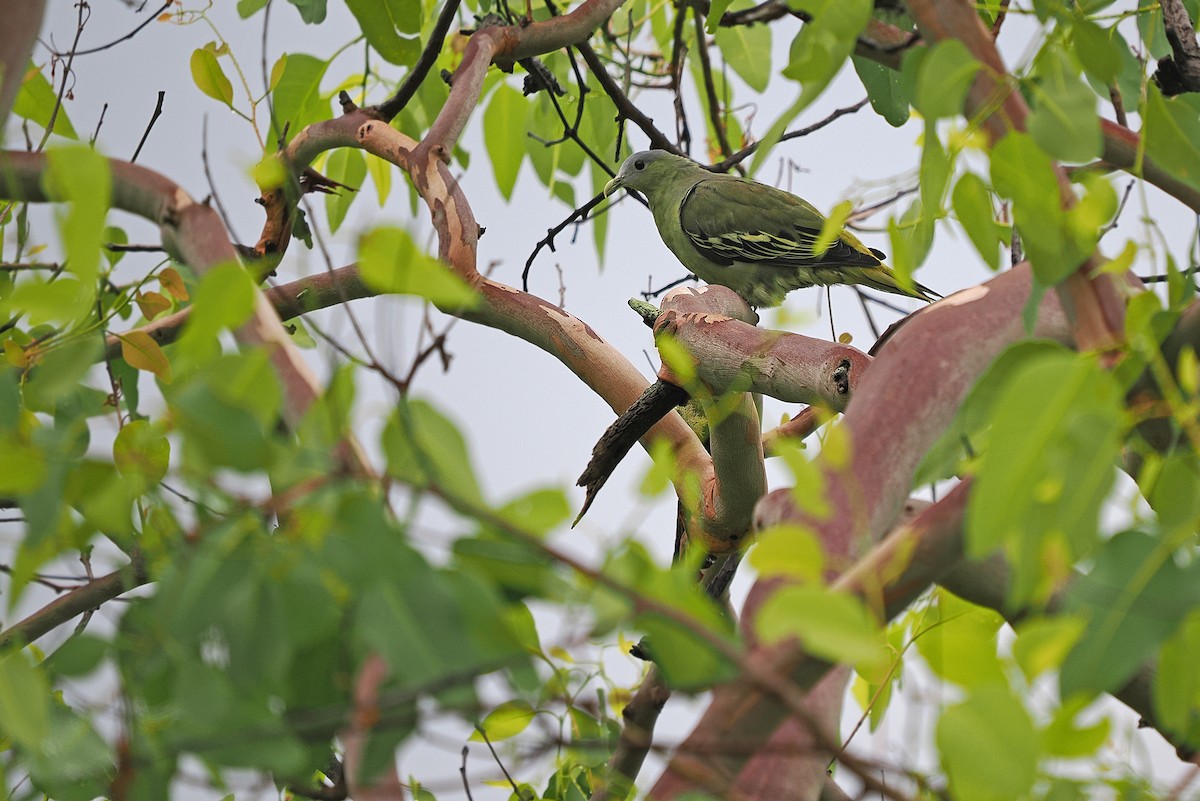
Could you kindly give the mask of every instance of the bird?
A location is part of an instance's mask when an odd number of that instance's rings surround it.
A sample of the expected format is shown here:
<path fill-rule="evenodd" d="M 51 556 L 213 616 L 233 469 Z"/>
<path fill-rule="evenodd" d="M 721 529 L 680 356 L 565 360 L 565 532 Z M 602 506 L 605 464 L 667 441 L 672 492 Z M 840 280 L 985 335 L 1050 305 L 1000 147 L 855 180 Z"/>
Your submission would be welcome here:
<path fill-rule="evenodd" d="M 660 149 L 631 154 L 603 190 L 606 197 L 623 188 L 643 193 L 663 241 L 685 267 L 704 281 L 729 287 L 754 307 L 777 306 L 791 290 L 818 285 L 854 284 L 932 302 L 938 295 L 920 284 L 902 285 L 885 262 L 883 252 L 868 247 L 845 229 L 821 254 L 814 249 L 826 219 L 812 204 L 792 194 L 750 179 L 713 172 L 690 159 Z"/>

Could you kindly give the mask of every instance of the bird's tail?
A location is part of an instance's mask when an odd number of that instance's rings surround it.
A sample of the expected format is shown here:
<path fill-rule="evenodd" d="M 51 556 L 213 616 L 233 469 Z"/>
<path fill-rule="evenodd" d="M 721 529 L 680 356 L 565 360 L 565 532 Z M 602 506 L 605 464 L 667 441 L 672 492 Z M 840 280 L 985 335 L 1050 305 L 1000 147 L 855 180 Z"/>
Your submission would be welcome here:
<path fill-rule="evenodd" d="M 928 302 L 933 302 L 943 296 L 916 281 L 912 281 L 910 286 L 902 285 L 888 266 L 881 263 L 878 267 L 860 268 L 854 282 L 880 291 L 912 297 Z"/>

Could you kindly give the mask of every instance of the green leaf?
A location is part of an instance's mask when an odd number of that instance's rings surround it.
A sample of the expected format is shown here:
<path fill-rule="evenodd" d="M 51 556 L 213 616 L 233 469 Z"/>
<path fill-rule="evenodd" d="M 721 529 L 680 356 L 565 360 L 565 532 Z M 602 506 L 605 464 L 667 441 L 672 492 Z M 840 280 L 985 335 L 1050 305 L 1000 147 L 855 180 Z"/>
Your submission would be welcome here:
<path fill-rule="evenodd" d="M 89 674 L 96 669 L 109 650 L 109 642 L 85 633 L 81 633 L 71 637 L 43 663 L 43 667 L 59 677 L 77 677 Z"/>
<path fill-rule="evenodd" d="M 997 228 L 991 194 L 983 180 L 973 173 L 967 172 L 960 177 L 953 191 L 952 201 L 956 217 L 967 233 L 972 243 L 990 269 L 998 271 L 1000 264 L 1000 239 Z"/>
<path fill-rule="evenodd" d="M 930 668 L 940 678 L 967 688 L 988 684 L 1004 684 L 1005 678 L 997 653 L 997 635 L 1004 622 L 998 613 L 970 604 L 943 590 L 938 590 L 937 605 L 923 619 L 915 640 L 918 650 Z"/>
<path fill-rule="evenodd" d="M 144 331 L 136 330 L 117 335 L 121 345 L 122 358 L 133 368 L 152 373 L 165 383 L 170 383 L 172 379 L 171 365 L 165 354 L 151 336 Z"/>
<path fill-rule="evenodd" d="M 219 353 L 220 348 L 217 336 L 222 330 L 235 328 L 245 321 L 253 313 L 255 286 L 245 269 L 236 263 L 227 263 L 213 268 L 205 275 L 196 289 L 190 314 L 177 344 L 179 352 L 197 361 L 202 361 Z"/>
<path fill-rule="evenodd" d="M 1014 200 L 1014 219 L 1037 280 L 1045 286 L 1052 286 L 1076 270 L 1089 254 L 1079 249 L 1068 235 L 1066 217 L 1061 207 L 1058 181 L 1049 158 L 1028 135 L 1014 132 L 1009 134 L 994 147 L 991 154 L 991 174 L 993 186 L 999 195 Z"/>
<path fill-rule="evenodd" d="M 718 34 L 722 30 L 730 30 L 727 28 L 721 28 L 720 25 L 721 18 L 732 5 L 732 0 L 715 0 L 710 5 L 708 12 L 705 29 L 708 34 Z M 744 28 L 752 26 L 736 26 Z M 753 26 L 766 28 L 768 26 Z"/>
<path fill-rule="evenodd" d="M 1068 593 L 1066 607 L 1070 612 L 1088 617 L 1089 622 L 1079 642 L 1064 662 L 1060 675 L 1062 698 L 1067 699 L 1078 693 L 1088 694 L 1119 689 L 1179 626 L 1200 600 L 1200 568 L 1194 563 L 1185 569 L 1175 562 L 1169 546 L 1145 533 L 1130 531 L 1116 535 L 1105 544 L 1095 558 L 1093 568 L 1087 575 L 1077 577 Z"/>
<path fill-rule="evenodd" d="M 471 503 L 482 503 L 482 494 L 476 481 L 465 441 L 456 426 L 429 403 L 420 399 L 401 403 L 389 418 L 382 435 L 382 445 L 388 461 L 388 474 L 400 480 L 421 487 L 434 483 L 453 496 Z"/>
<path fill-rule="evenodd" d="M 1075 719 L 1091 703 L 1086 699 L 1079 698 L 1066 703 L 1056 711 L 1052 719 L 1042 731 L 1040 741 L 1045 755 L 1067 759 L 1092 756 L 1104 745 L 1108 738 L 1111 726 L 1110 720 L 1106 717 L 1099 720 L 1092 725 L 1080 727 L 1076 725 Z"/>
<path fill-rule="evenodd" d="M 268 0 L 238 0 L 237 10 L 240 18 L 244 19 L 248 18 L 259 11 L 266 6 Z"/>
<path fill-rule="evenodd" d="M 858 76 L 867 92 L 873 110 L 887 121 L 892 127 L 899 127 L 909 120 L 910 114 L 910 105 L 908 95 L 903 89 L 899 72 L 869 59 L 852 54 L 851 60 Z"/>
<path fill-rule="evenodd" d="M 525 141 L 530 105 L 520 91 L 502 83 L 497 88 L 484 113 L 483 119 L 485 143 L 498 187 L 506 200 L 510 200 L 521 165 L 526 153 Z"/>
<path fill-rule="evenodd" d="M 391 190 L 393 165 L 373 155 L 366 155 L 366 170 L 371 177 L 376 189 L 379 206 L 383 209 Z"/>
<path fill-rule="evenodd" d="M 421 52 L 421 44 L 418 38 L 400 36 L 398 30 L 414 34 L 420 32 L 421 20 L 421 3 L 417 0 L 346 0 L 346 4 L 356 19 L 368 43 L 388 62 L 399 65 L 410 65 L 415 63 Z"/>
<path fill-rule="evenodd" d="M 49 688 L 44 673 L 30 666 L 23 652 L 14 650 L 0 659 L 0 732 L 25 748 L 35 751 L 41 749 L 50 732 L 49 719 Z"/>
<path fill-rule="evenodd" d="M 425 253 L 415 244 L 407 231 L 397 227 L 378 227 L 365 234 L 359 241 L 359 268 L 364 282 L 376 292 L 407 294 L 423 297 L 442 308 L 471 308 L 480 300 L 472 288 L 441 261 Z"/>
<path fill-rule="evenodd" d="M 169 465 L 170 453 L 170 443 L 166 436 L 156 427 L 146 420 L 133 420 L 122 427 L 114 441 L 113 450 L 114 463 L 122 475 L 130 480 L 144 482 L 144 487 L 156 484 L 165 477 Z"/>
<path fill-rule="evenodd" d="M 1112 481 L 1121 432 L 1121 393 L 1110 373 L 1100 369 L 1093 357 L 1055 348 L 1029 353 L 995 401 L 990 448 L 981 456 L 967 514 L 967 551 L 978 558 L 1002 546 L 1014 570 L 1013 600 L 1043 599 L 1064 576 L 1045 572 L 1045 566 L 1065 557 L 1067 565 L 1094 549 L 1098 536 L 1098 514 Z"/>
<path fill-rule="evenodd" d="M 1200 647 L 1200 611 L 1191 611 L 1181 626 L 1161 647 L 1154 679 L 1153 692 L 1154 709 L 1163 727 L 1170 731 L 1189 734 L 1189 742 L 1193 744 L 1200 740 L 1200 672 L 1196 671 L 1195 655 Z"/>
<path fill-rule="evenodd" d="M 963 702 L 945 710 L 937 723 L 936 740 L 949 781 L 952 798 L 975 801 L 1006 801 L 1027 796 L 1037 778 L 1038 742 L 1033 723 L 1021 700 L 1013 695 L 1007 686 L 990 685 L 978 688 Z"/>
<path fill-rule="evenodd" d="M 1033 104 L 1028 120 L 1028 130 L 1041 149 L 1057 160 L 1080 163 L 1098 157 L 1103 146 L 1097 109 L 1097 97 L 1080 79 L 1078 70 L 1060 46 L 1048 45 L 1037 60 L 1032 85 Z"/>
<path fill-rule="evenodd" d="M 758 533 L 748 556 L 749 563 L 762 577 L 783 576 L 805 582 L 820 582 L 826 560 L 820 541 L 812 530 L 798 525 L 783 524 L 770 527 Z"/>
<path fill-rule="evenodd" d="M 47 476 L 46 458 L 41 449 L 19 438 L 15 432 L 6 432 L 0 435 L 0 495 L 11 497 L 33 492 L 43 483 Z"/>
<path fill-rule="evenodd" d="M 1023 621 L 1016 627 L 1018 636 L 1013 645 L 1013 657 L 1029 682 L 1046 672 L 1058 670 L 1069 652 L 1084 632 L 1086 621 L 1078 617 L 1066 615 L 1057 615 L 1052 617 L 1039 617 Z"/>
<path fill-rule="evenodd" d="M 1114 85 L 1122 69 L 1121 46 L 1114 39 L 1114 29 L 1104 29 L 1085 17 L 1078 16 L 1074 19 L 1071 29 L 1075 53 L 1087 74 L 1104 86 Z"/>
<path fill-rule="evenodd" d="M 981 65 L 975 59 L 964 44 L 956 39 L 948 39 L 935 44 L 922 58 L 906 59 L 903 64 L 905 73 L 914 68 L 919 70 L 915 80 L 915 90 L 912 94 L 912 104 L 922 115 L 931 120 L 957 116 L 963 113 L 966 96 Z"/>
<path fill-rule="evenodd" d="M 319 24 L 325 21 L 326 13 L 326 8 L 327 0 L 288 0 L 298 11 L 303 21 L 307 24 Z"/>
<path fill-rule="evenodd" d="M 336 232 L 343 222 L 350 206 L 361 190 L 367 171 L 366 162 L 361 151 L 351 148 L 338 148 L 330 155 L 325 164 L 325 176 L 349 188 L 340 188 L 334 193 L 325 195 L 325 204 L 331 233 Z"/>
<path fill-rule="evenodd" d="M 12 104 L 12 113 L 29 120 L 45 129 L 51 127 L 51 118 L 57 99 L 56 92 L 40 69 L 30 61 L 24 80 Z M 60 105 L 54 116 L 53 133 L 77 141 L 78 136 L 71 123 L 65 107 Z"/>
<path fill-rule="evenodd" d="M 771 60 L 763 55 L 771 52 L 771 25 L 740 25 L 732 27 L 720 27 L 716 29 L 714 39 L 726 62 L 743 81 L 754 90 L 760 92 L 765 91 L 769 83 L 772 67 Z M 721 17 L 714 6 L 708 19 L 710 27 Z"/>
<path fill-rule="evenodd" d="M 306 54 L 290 53 L 272 95 L 273 130 L 269 147 L 275 150 L 277 140 L 286 125 L 289 139 L 297 134 L 308 124 L 331 117 L 330 105 L 320 96 L 320 83 L 328 66 L 328 62 Z"/>
<path fill-rule="evenodd" d="M 485 734 L 487 741 L 494 743 L 512 738 L 524 731 L 532 721 L 537 713 L 528 702 L 519 699 L 505 702 L 494 709 L 479 723 L 476 731 L 468 738 L 475 742 L 483 742 Z"/>
<path fill-rule="evenodd" d="M 851 595 L 812 585 L 782 587 L 774 592 L 762 606 L 754 619 L 755 630 L 763 642 L 769 644 L 793 637 L 797 638 L 806 652 L 835 663 L 848 663 L 867 670 L 886 662 L 887 655 L 882 631 L 859 599 Z"/>
<path fill-rule="evenodd" d="M 1184 98 L 1164 98 L 1155 84 L 1151 83 L 1145 88 L 1147 93 L 1142 132 L 1147 155 L 1161 167 L 1194 188 L 1200 189 L 1200 121 L 1194 108 Z"/>
<path fill-rule="evenodd" d="M 79 278 L 85 286 L 94 286 L 99 273 L 100 255 L 104 238 L 106 216 L 111 203 L 112 181 L 108 161 L 90 148 L 83 146 L 71 146 L 53 150 L 48 154 L 49 170 L 45 180 L 51 192 L 69 203 L 67 213 L 59 218 L 59 231 L 67 257 L 68 270 Z M 89 289 L 89 298 L 94 298 L 94 289 Z"/>
<path fill-rule="evenodd" d="M 190 60 L 190 67 L 193 80 L 196 85 L 205 95 L 224 103 L 232 108 L 234 96 L 232 84 L 223 71 L 217 56 L 215 43 L 210 43 L 193 51 Z"/>

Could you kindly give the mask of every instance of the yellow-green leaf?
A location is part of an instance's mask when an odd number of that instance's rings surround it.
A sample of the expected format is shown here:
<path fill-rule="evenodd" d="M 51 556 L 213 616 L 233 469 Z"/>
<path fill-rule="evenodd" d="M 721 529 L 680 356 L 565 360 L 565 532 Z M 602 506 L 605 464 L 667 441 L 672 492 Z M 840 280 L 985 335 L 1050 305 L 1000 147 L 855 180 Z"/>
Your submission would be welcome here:
<path fill-rule="evenodd" d="M 171 366 L 162 350 L 149 334 L 143 331 L 133 331 L 118 335 L 121 345 L 122 357 L 132 368 L 152 373 L 167 384 L 171 381 Z"/>

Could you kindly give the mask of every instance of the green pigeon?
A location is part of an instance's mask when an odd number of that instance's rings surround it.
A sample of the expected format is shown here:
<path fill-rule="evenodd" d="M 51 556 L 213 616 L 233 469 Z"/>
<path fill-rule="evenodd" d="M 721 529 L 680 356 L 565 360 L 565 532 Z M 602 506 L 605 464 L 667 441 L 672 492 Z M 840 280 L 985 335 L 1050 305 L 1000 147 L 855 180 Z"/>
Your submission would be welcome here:
<path fill-rule="evenodd" d="M 817 285 L 854 284 L 929 301 L 937 299 L 934 292 L 914 282 L 911 287 L 902 286 L 883 260 L 884 254 L 868 247 L 846 230 L 822 253 L 813 250 L 826 218 L 811 204 L 787 192 L 746 178 L 711 172 L 690 159 L 659 150 L 637 152 L 627 158 L 614 178 L 603 189 L 606 197 L 621 187 L 644 193 L 662 240 L 686 268 L 704 281 L 729 287 L 755 307 L 777 306 L 791 290 Z"/>

